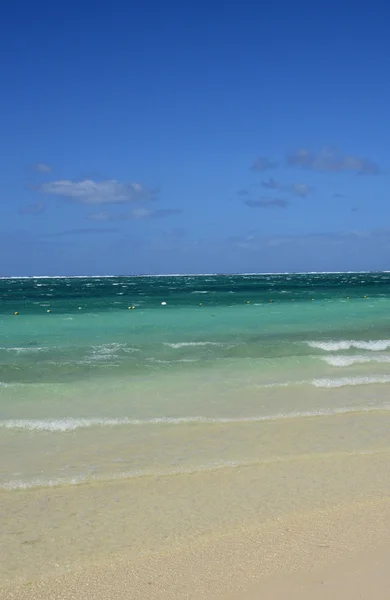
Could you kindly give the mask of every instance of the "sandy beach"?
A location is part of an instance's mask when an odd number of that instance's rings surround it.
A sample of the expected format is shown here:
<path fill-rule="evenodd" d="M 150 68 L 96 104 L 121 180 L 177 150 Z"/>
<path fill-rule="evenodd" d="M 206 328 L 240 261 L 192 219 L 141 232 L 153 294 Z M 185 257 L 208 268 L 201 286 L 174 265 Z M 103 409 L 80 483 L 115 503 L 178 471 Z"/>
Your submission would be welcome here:
<path fill-rule="evenodd" d="M 84 563 L 70 572 L 43 578 L 34 582 L 3 587 L 0 593 L 1 600 L 77 600 L 130 599 L 143 600 L 199 598 L 210 600 L 235 599 L 304 600 L 309 598 L 342 600 L 360 598 L 385 599 L 390 580 L 388 569 L 390 553 L 390 497 L 339 506 L 331 510 L 319 510 L 272 520 L 263 524 L 216 536 L 208 536 L 184 547 L 147 554 L 131 559 L 121 553 L 92 564 Z"/>
<path fill-rule="evenodd" d="M 310 571 L 304 571 L 292 576 L 275 578 L 258 585 L 248 592 L 230 596 L 230 600 L 241 598 L 245 600 L 347 600 L 387 600 L 389 596 L 390 582 L 389 566 L 390 556 L 390 547 L 386 545 L 378 551 L 363 553 L 354 559 L 345 562 L 341 562 L 326 568 Z"/>

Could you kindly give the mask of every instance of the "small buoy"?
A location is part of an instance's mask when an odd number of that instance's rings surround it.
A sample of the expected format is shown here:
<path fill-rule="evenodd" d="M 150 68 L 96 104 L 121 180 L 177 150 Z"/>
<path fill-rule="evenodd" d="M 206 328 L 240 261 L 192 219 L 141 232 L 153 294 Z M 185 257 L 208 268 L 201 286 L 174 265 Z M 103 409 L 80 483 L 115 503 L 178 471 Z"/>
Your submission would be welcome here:
<path fill-rule="evenodd" d="M 345 298 L 348 300 L 351 298 L 348 296 Z"/>
<path fill-rule="evenodd" d="M 19 312 L 17 311 L 13 313 L 15 314 L 13 315 L 18 316 L 19 314 Z"/>
<path fill-rule="evenodd" d="M 47 313 L 51 313 L 51 310 L 49 309 L 48 308 Z"/>
<path fill-rule="evenodd" d="M 365 294 L 364 299 L 367 299 L 367 296 Z"/>
<path fill-rule="evenodd" d="M 315 301 L 315 298 L 312 298 L 312 301 Z"/>
<path fill-rule="evenodd" d="M 162 302 L 161 303 L 162 306 L 166 306 L 167 304 L 168 303 L 164 301 Z"/>
<path fill-rule="evenodd" d="M 198 305 L 203 306 L 203 302 L 202 302 Z"/>
<path fill-rule="evenodd" d="M 271 303 L 273 303 L 273 300 L 271 299 L 268 301 Z"/>
<path fill-rule="evenodd" d="M 292 298 L 292 302 L 294 302 L 294 300 L 296 299 Z"/>
<path fill-rule="evenodd" d="M 252 302 L 248 300 L 246 303 L 249 304 Z"/>

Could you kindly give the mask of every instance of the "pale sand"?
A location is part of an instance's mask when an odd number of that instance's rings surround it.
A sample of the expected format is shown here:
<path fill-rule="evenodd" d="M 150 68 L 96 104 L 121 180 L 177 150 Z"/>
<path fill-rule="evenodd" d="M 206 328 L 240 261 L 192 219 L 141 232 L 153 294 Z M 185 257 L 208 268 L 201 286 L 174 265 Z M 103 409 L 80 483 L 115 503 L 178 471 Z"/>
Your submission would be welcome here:
<path fill-rule="evenodd" d="M 390 579 L 388 569 L 390 554 L 390 497 L 339 506 L 330 510 L 320 510 L 278 518 L 258 526 L 237 530 L 224 535 L 208 536 L 184 548 L 149 554 L 134 560 L 118 555 L 94 565 L 87 565 L 71 573 L 5 589 L 0 592 L 0 600 L 102 600 L 213 599 L 232 598 L 278 600 L 325 600 L 353 600 L 363 598 L 378 600 L 390 598 Z"/>
<path fill-rule="evenodd" d="M 245 593 L 231 595 L 225 600 L 341 600 L 388 600 L 390 596 L 390 545 L 385 546 L 374 552 L 366 552 L 346 562 L 341 561 L 326 568 L 310 571 L 304 571 L 290 576 L 272 577 Z"/>
<path fill-rule="evenodd" d="M 272 593 L 285 594 L 295 588 L 299 594 L 302 584 L 315 585 L 324 571 L 344 581 L 349 569 L 340 566 L 349 561 L 371 565 L 374 552 L 387 556 L 390 543 L 390 448 L 372 447 L 372 430 L 379 445 L 386 440 L 370 428 L 371 418 L 360 420 L 350 416 L 321 420 L 318 440 L 336 440 L 332 451 L 324 452 L 322 441 L 315 452 L 308 453 L 298 444 L 288 445 L 283 454 L 251 465 L 159 477 L 144 477 L 82 485 L 0 492 L 0 503 L 3 519 L 0 530 L 0 600 L 179 600 L 188 598 L 213 600 L 255 594 L 266 599 Z M 300 423 L 298 433 L 307 440 L 311 419 Z M 344 447 L 346 440 L 354 440 L 354 449 Z M 354 584 L 353 574 L 348 581 Z"/>

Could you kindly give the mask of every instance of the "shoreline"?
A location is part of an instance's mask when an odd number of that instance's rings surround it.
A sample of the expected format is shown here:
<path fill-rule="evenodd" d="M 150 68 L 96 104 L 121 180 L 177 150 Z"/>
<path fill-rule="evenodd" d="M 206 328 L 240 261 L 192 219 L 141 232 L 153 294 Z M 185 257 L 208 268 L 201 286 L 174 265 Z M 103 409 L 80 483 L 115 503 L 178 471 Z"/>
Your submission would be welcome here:
<path fill-rule="evenodd" d="M 27 320 L 4 317 L 2 364 L 0 453 L 2 457 L 0 504 L 4 520 L 0 535 L 0 600 L 158 600 L 252 598 L 297 593 L 307 588 L 315 600 L 317 581 L 334 581 L 357 588 L 351 570 L 371 581 L 376 564 L 386 562 L 390 545 L 390 476 L 389 411 L 390 343 L 385 334 L 390 330 L 390 276 L 378 275 L 265 277 L 246 282 L 241 278 L 205 277 L 211 282 L 121 281 L 13 282 L 3 284 L 7 305 L 21 312 L 25 305 Z M 153 311 L 122 312 L 138 300 L 137 306 L 151 306 Z M 209 303 L 191 294 L 209 293 Z M 168 299 L 169 310 L 157 308 Z"/>

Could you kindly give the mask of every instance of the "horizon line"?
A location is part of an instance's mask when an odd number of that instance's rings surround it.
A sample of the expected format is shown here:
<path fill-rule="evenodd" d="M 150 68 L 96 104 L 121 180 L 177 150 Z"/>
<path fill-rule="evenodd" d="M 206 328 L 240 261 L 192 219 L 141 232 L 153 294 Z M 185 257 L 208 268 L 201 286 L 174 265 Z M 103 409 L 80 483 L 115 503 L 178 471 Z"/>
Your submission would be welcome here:
<path fill-rule="evenodd" d="M 360 271 L 299 271 L 269 272 L 227 272 L 205 273 L 162 273 L 158 274 L 152 273 L 144 273 L 124 275 L 125 274 L 93 275 L 36 275 L 14 276 L 0 276 L 0 280 L 19 279 L 65 279 L 76 278 L 83 279 L 94 278 L 98 279 L 105 278 L 126 278 L 149 277 L 195 277 L 218 276 L 254 276 L 277 275 L 296 275 L 341 274 L 359 274 L 382 273 L 390 273 L 390 271 L 384 270 L 364 270 Z"/>

